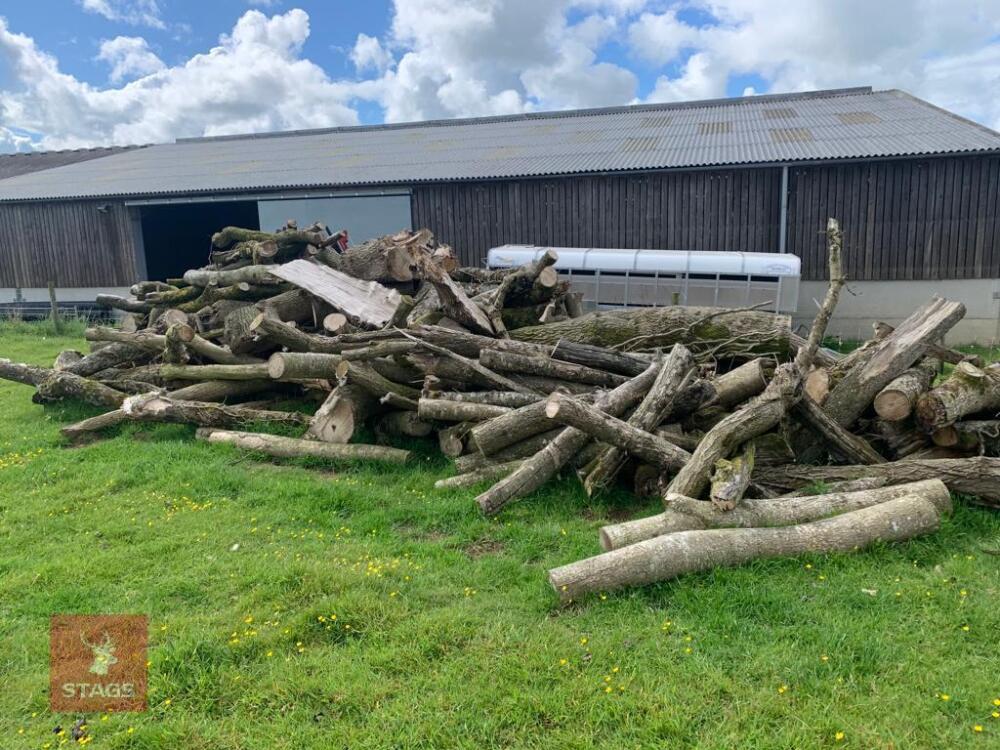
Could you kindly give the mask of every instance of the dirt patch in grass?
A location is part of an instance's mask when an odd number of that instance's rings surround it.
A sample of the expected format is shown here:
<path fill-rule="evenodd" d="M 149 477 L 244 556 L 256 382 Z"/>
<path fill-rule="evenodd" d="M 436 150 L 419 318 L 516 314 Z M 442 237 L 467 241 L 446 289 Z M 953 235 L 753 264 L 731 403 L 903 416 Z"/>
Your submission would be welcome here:
<path fill-rule="evenodd" d="M 463 547 L 463 551 L 472 559 L 478 559 L 485 556 L 498 555 L 503 553 L 505 549 L 505 545 L 500 541 L 486 538 L 483 538 Z"/>

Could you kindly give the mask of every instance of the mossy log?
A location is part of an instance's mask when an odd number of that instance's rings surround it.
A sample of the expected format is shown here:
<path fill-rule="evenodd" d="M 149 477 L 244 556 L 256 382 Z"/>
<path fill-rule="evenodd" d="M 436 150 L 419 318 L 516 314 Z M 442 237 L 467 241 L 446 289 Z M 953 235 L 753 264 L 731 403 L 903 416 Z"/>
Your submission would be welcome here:
<path fill-rule="evenodd" d="M 290 426 L 307 425 L 309 420 L 308 416 L 300 413 L 257 409 L 239 406 L 231 406 L 208 402 L 180 400 L 156 393 L 128 397 L 121 406 L 130 419 L 140 421 L 186 423 L 207 427 L 217 427 L 221 428 L 236 427 L 254 423 L 266 423 Z"/>
<path fill-rule="evenodd" d="M 920 395 L 917 401 L 916 412 L 917 419 L 923 429 L 929 432 L 943 428 L 959 420 L 964 416 L 980 412 L 1000 410 L 1000 364 L 994 364 L 984 368 L 979 368 L 968 362 L 963 362 L 956 365 L 949 378 L 928 392 Z"/>
<path fill-rule="evenodd" d="M 716 511 L 729 512 L 736 508 L 750 484 L 754 467 L 755 451 L 755 443 L 751 441 L 745 445 L 741 454 L 731 459 L 722 458 L 716 461 L 710 480 L 709 498 L 712 506 Z"/>
<path fill-rule="evenodd" d="M 82 377 L 66 371 L 50 371 L 49 375 L 37 385 L 32 401 L 39 404 L 51 403 L 67 399 L 74 399 L 97 407 L 120 408 L 127 395 L 95 380 Z"/>
<path fill-rule="evenodd" d="M 193 286 L 202 287 L 214 286 L 225 287 L 243 282 L 254 285 L 275 285 L 282 284 L 283 280 L 272 274 L 275 266 L 269 265 L 250 265 L 230 270 L 194 269 L 188 270 L 184 275 L 184 281 Z"/>
<path fill-rule="evenodd" d="M 510 333 L 513 339 L 534 343 L 555 345 L 562 340 L 631 351 L 669 347 L 680 342 L 696 353 L 709 351 L 717 356 L 756 354 L 772 354 L 782 356 L 789 354 L 788 336 L 790 329 L 789 316 L 755 311 L 734 311 L 717 308 L 693 307 L 664 307 L 592 313 L 562 322 L 520 328 Z"/>
<path fill-rule="evenodd" d="M 937 531 L 943 514 L 950 512 L 950 498 L 939 504 L 918 495 L 906 496 L 822 520 L 790 526 L 770 528 L 736 528 L 683 531 L 663 535 L 548 571 L 550 584 L 563 601 L 578 599 L 587 594 L 667 580 L 689 573 L 743 564 L 751 560 L 836 551 L 855 551 L 879 543 L 901 541 Z"/>

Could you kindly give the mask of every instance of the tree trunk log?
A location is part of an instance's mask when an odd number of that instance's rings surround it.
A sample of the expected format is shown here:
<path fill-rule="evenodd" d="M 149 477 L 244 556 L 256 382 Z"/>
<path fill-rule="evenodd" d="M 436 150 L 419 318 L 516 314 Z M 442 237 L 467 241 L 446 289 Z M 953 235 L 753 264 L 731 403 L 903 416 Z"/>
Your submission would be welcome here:
<path fill-rule="evenodd" d="M 710 352 L 718 356 L 733 354 L 744 356 L 748 353 L 787 355 L 789 350 L 788 337 L 791 322 L 787 316 L 754 311 L 730 311 L 719 308 L 677 307 L 665 307 L 622 311 L 596 312 L 562 322 L 521 328 L 511 333 L 512 338 L 521 341 L 554 345 L 563 340 L 580 343 L 631 350 L 665 348 L 681 342 L 696 352 Z"/>
<path fill-rule="evenodd" d="M 940 480 L 930 479 L 884 487 L 838 491 L 820 495 L 792 496 L 764 500 L 748 499 L 732 511 L 718 511 L 709 503 L 679 495 L 668 495 L 666 502 L 667 510 L 654 516 L 602 527 L 600 531 L 600 544 L 605 551 L 617 549 L 665 534 L 681 531 L 715 528 L 756 528 L 793 525 L 863 508 L 910 495 L 916 495 L 943 505 L 948 500 L 948 490 Z"/>
<path fill-rule="evenodd" d="M 161 365 L 160 370 L 161 376 L 167 380 L 256 380 L 269 378 L 267 363 L 258 364 L 224 365 Z"/>
<path fill-rule="evenodd" d="M 932 357 L 928 357 L 893 380 L 875 396 L 873 404 L 876 413 L 883 419 L 889 421 L 901 421 L 910 416 L 920 395 L 927 391 L 940 370 L 940 361 Z"/>
<path fill-rule="evenodd" d="M 53 369 L 59 371 L 64 370 L 79 362 L 84 356 L 82 353 L 75 350 L 62 350 L 57 356 L 53 365 Z"/>
<path fill-rule="evenodd" d="M 628 420 L 628 424 L 642 431 L 651 432 L 660 424 L 673 409 L 674 398 L 693 374 L 695 369 L 694 359 L 689 350 L 682 345 L 675 345 L 665 360 L 656 380 L 640 404 Z M 611 484 L 625 460 L 625 452 L 614 442 L 603 451 L 585 478 L 583 485 L 589 497 Z"/>
<path fill-rule="evenodd" d="M 126 395 L 97 381 L 75 375 L 66 371 L 51 371 L 49 375 L 37 385 L 37 389 L 31 401 L 40 404 L 51 403 L 67 399 L 75 399 L 94 406 L 114 409 L 120 407 L 125 399 Z"/>
<path fill-rule="evenodd" d="M 877 394 L 921 358 L 933 342 L 940 338 L 965 315 L 965 307 L 962 303 L 949 301 L 936 297 L 908 317 L 896 330 L 878 343 L 872 355 L 850 370 L 832 390 L 823 406 L 824 411 L 840 425 L 847 428 L 869 407 Z"/>
<path fill-rule="evenodd" d="M 481 422 L 513 411 L 509 407 L 495 406 L 484 404 L 470 403 L 434 398 L 420 398 L 418 402 L 418 415 L 423 419 L 434 421 L 459 422 Z"/>
<path fill-rule="evenodd" d="M 64 370 L 83 377 L 88 377 L 104 370 L 122 365 L 126 363 L 145 363 L 151 358 L 151 352 L 143 348 L 132 344 L 118 343 L 113 343 L 89 354 L 78 362 Z"/>
<path fill-rule="evenodd" d="M 481 351 L 479 360 L 483 365 L 495 371 L 533 375 L 583 383 L 608 388 L 616 387 L 626 381 L 626 377 L 585 366 L 552 359 L 523 355 L 491 349 Z"/>
<path fill-rule="evenodd" d="M 488 515 L 495 514 L 511 501 L 535 490 L 546 482 L 578 453 L 591 440 L 587 434 L 573 428 L 567 428 L 535 455 L 528 459 L 516 470 L 476 498 L 481 510 Z M 599 395 L 595 404 L 599 409 L 613 416 L 618 416 L 638 402 L 653 383 L 660 368 L 660 363 L 652 363 L 645 372 L 613 390 Z M 484 424 L 511 417 L 519 411 L 535 408 L 534 404 Z M 541 413 L 544 419 L 547 402 L 541 402 Z"/>
<path fill-rule="evenodd" d="M 725 408 L 729 409 L 764 391 L 768 381 L 766 364 L 770 361 L 763 358 L 755 358 L 728 372 L 717 376 L 710 381 L 715 390 L 715 394 L 710 403 L 720 405 Z"/>
<path fill-rule="evenodd" d="M 855 463 L 866 464 L 884 463 L 885 459 L 863 438 L 852 433 L 842 427 L 830 417 L 807 395 L 803 395 L 802 399 L 794 405 L 794 413 L 804 425 L 817 433 L 843 457 Z"/>
<path fill-rule="evenodd" d="M 979 368 L 966 361 L 956 365 L 949 378 L 939 385 L 918 398 L 916 409 L 916 416 L 922 428 L 929 432 L 940 429 L 954 423 L 965 416 L 983 411 L 1000 409 L 1000 364 L 994 364 L 984 369 Z"/>
<path fill-rule="evenodd" d="M 523 459 L 516 459 L 505 463 L 493 464 L 462 474 L 436 481 L 434 485 L 435 489 L 454 489 L 471 487 L 487 481 L 494 482 L 510 474 L 521 465 Z"/>
<path fill-rule="evenodd" d="M 239 406 L 229 406 L 208 402 L 184 401 L 157 394 L 143 394 L 128 398 L 121 406 L 130 419 L 141 421 L 160 422 L 188 423 L 206 427 L 228 428 L 257 422 L 295 426 L 308 424 L 308 417 L 302 413 L 251 409 Z"/>
<path fill-rule="evenodd" d="M 273 268 L 273 273 L 318 297 L 355 320 L 372 327 L 381 327 L 391 320 L 403 297 L 396 290 L 387 288 L 375 281 L 363 281 L 325 266 L 299 259 Z"/>
<path fill-rule="evenodd" d="M 0 378 L 11 381 L 27 385 L 36 386 L 42 382 L 50 375 L 52 371 L 46 368 L 20 363 L 13 362 L 8 359 L 0 359 Z"/>
<path fill-rule="evenodd" d="M 541 450 L 565 429 L 561 426 L 555 429 L 540 433 L 508 446 L 489 456 L 476 451 L 462 455 L 460 452 L 454 456 L 454 462 L 457 473 L 465 473 L 491 465 L 529 457 Z"/>
<path fill-rule="evenodd" d="M 933 442 L 938 446 L 947 447 L 958 447 L 965 450 L 973 450 L 982 455 L 1000 456 L 1000 420 L 970 420 L 961 421 L 935 431 L 932 435 Z"/>
<path fill-rule="evenodd" d="M 757 481 L 777 489 L 796 490 L 818 481 L 831 482 L 849 480 L 873 476 L 887 478 L 890 484 L 896 484 L 934 478 L 940 478 L 953 493 L 976 497 L 984 504 L 1000 508 L 1000 458 L 981 457 L 928 459 L 908 458 L 903 460 L 873 465 L 823 466 L 791 466 L 763 469 L 758 473 Z"/>
<path fill-rule="evenodd" d="M 547 402 L 546 413 L 550 418 L 593 437 L 606 444 L 620 446 L 622 450 L 665 470 L 677 470 L 690 458 L 690 454 L 665 440 L 605 413 L 598 408 L 587 406 L 570 397 L 553 394 Z"/>
<path fill-rule="evenodd" d="M 308 456 L 336 460 L 352 460 L 377 461 L 398 464 L 406 463 L 412 456 L 410 451 L 390 447 L 359 444 L 343 444 L 319 442 L 278 436 L 264 433 L 238 432 L 216 429 L 200 429 L 197 434 L 199 438 L 211 443 L 224 443 L 234 445 L 241 449 L 263 453 L 273 456 L 287 458 Z"/>
<path fill-rule="evenodd" d="M 594 557 L 554 569 L 549 572 L 550 583 L 563 601 L 578 599 L 586 594 L 663 581 L 688 573 L 738 565 L 757 559 L 836 551 L 855 551 L 879 542 L 901 541 L 936 531 L 940 525 L 941 515 L 950 511 L 950 499 L 941 505 L 916 495 L 906 496 L 822 520 L 791 526 L 772 528 L 744 528 L 683 531 L 663 535 Z"/>
<path fill-rule="evenodd" d="M 979 356 L 973 354 L 969 354 L 935 344 L 932 344 L 928 349 L 929 354 L 933 357 L 943 362 L 956 365 L 964 361 L 966 361 L 978 367 L 985 365 Z M 880 321 L 874 324 L 878 337 L 883 338 L 892 333 L 895 329 L 889 324 Z"/>
<path fill-rule="evenodd" d="M 120 408 L 81 421 L 61 428 L 60 433 L 65 437 L 71 440 L 76 440 L 84 436 L 119 424 L 128 420 L 128 415 Z"/>
<path fill-rule="evenodd" d="M 383 435 L 414 437 L 426 437 L 434 430 L 434 426 L 429 422 L 421 419 L 416 412 L 403 410 L 396 410 L 380 416 L 375 423 L 376 434 Z"/>
<path fill-rule="evenodd" d="M 595 368 L 600 370 L 630 377 L 634 377 L 644 371 L 648 366 L 649 360 L 603 347 L 569 341 L 562 339 L 556 343 L 549 356 L 554 359 Z"/>
<path fill-rule="evenodd" d="M 713 468 L 713 473 L 710 480 L 709 499 L 714 510 L 722 512 L 730 512 L 737 508 L 751 482 L 751 478 L 754 467 L 755 451 L 754 442 L 750 441 L 745 446 L 742 454 L 732 459 L 719 459 Z"/>
<path fill-rule="evenodd" d="M 342 384 L 336 387 L 317 410 L 310 421 L 306 437 L 315 440 L 331 443 L 348 443 L 357 430 L 369 416 L 382 410 L 378 402 L 367 390 L 355 385 Z"/>
<path fill-rule="evenodd" d="M 512 391 L 475 391 L 471 392 L 457 391 L 439 391 L 427 397 L 473 404 L 484 404 L 512 408 L 519 408 L 543 399 L 539 396 L 530 395 Z"/>
<path fill-rule="evenodd" d="M 324 379 L 333 380 L 337 379 L 337 368 L 344 359 L 338 354 L 308 353 L 295 353 L 288 352 L 272 354 L 265 365 L 268 376 L 275 380 Z"/>
<path fill-rule="evenodd" d="M 378 398 L 380 398 L 390 391 L 408 399 L 420 399 L 420 390 L 390 380 L 382 375 L 370 364 L 363 362 L 348 362 L 344 361 L 337 367 L 337 375 L 339 380 L 358 385 Z"/>
<path fill-rule="evenodd" d="M 201 287 L 217 286 L 225 287 L 240 283 L 246 283 L 256 285 L 277 285 L 283 283 L 281 279 L 271 273 L 278 266 L 270 265 L 251 265 L 232 270 L 190 269 L 184 275 L 184 281 L 192 286 Z"/>

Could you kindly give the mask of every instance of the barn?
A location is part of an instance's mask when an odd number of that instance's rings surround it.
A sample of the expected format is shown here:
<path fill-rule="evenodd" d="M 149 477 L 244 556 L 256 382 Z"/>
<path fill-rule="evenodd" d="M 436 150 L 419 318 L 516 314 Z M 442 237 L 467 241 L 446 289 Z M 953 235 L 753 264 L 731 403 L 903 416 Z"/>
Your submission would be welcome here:
<path fill-rule="evenodd" d="M 468 264 L 481 264 L 489 248 L 509 243 L 579 247 L 795 253 L 803 263 L 798 316 L 810 317 L 825 271 L 822 228 L 828 215 L 842 220 L 851 290 L 840 306 L 833 330 L 849 337 L 866 336 L 873 320 L 898 321 L 918 300 L 937 293 L 964 301 L 969 311 L 952 341 L 992 340 L 1000 322 L 1000 134 L 899 90 L 876 91 L 863 87 L 781 95 L 238 136 L 206 137 L 135 149 L 0 179 L 0 302 L 47 298 L 47 284 L 54 283 L 61 299 L 92 299 L 97 292 L 122 289 L 140 278 L 166 278 L 205 260 L 211 231 L 228 224 L 274 229 L 290 218 L 348 229 L 353 241 L 407 227 L 428 227 Z"/>

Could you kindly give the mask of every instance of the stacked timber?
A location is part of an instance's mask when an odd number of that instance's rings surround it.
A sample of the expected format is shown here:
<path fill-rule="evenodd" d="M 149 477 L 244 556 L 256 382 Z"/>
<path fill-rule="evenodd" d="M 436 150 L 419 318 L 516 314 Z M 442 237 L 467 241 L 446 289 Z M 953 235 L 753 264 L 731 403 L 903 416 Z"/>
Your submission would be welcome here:
<path fill-rule="evenodd" d="M 663 497 L 663 512 L 601 529 L 602 555 L 552 570 L 549 581 L 564 599 L 760 557 L 863 547 L 879 540 L 900 540 L 932 531 L 949 508 L 949 490 L 1000 506 L 1000 369 L 944 347 L 943 337 L 965 313 L 962 304 L 934 297 L 895 328 L 879 323 L 871 340 L 843 358 L 820 347 L 843 284 L 840 226 L 832 219 L 827 229 L 831 283 L 807 338 L 791 334 L 789 317 L 760 311 L 677 306 L 582 313 L 579 299 L 555 272 L 556 254 L 547 250 L 526 266 L 501 271 L 459 267 L 452 252 L 426 230 L 406 231 L 353 246 L 321 225 L 270 233 L 227 227 L 214 236 L 208 264 L 174 279 L 136 284 L 129 298 L 102 296 L 99 302 L 124 313 L 120 326 L 87 329 L 90 353 L 63 352 L 51 369 L 0 360 L 0 376 L 33 386 L 39 404 L 75 398 L 104 411 L 62 430 L 72 440 L 134 420 L 194 424 L 197 438 L 260 454 L 406 463 L 415 441 L 430 441 L 454 463 L 455 475 L 436 483 L 441 490 L 475 490 L 475 505 L 482 514 L 495 515 L 560 475 L 576 475 L 587 497 L 620 485 Z M 805 494 L 805 487 L 819 482 L 833 494 Z"/>

